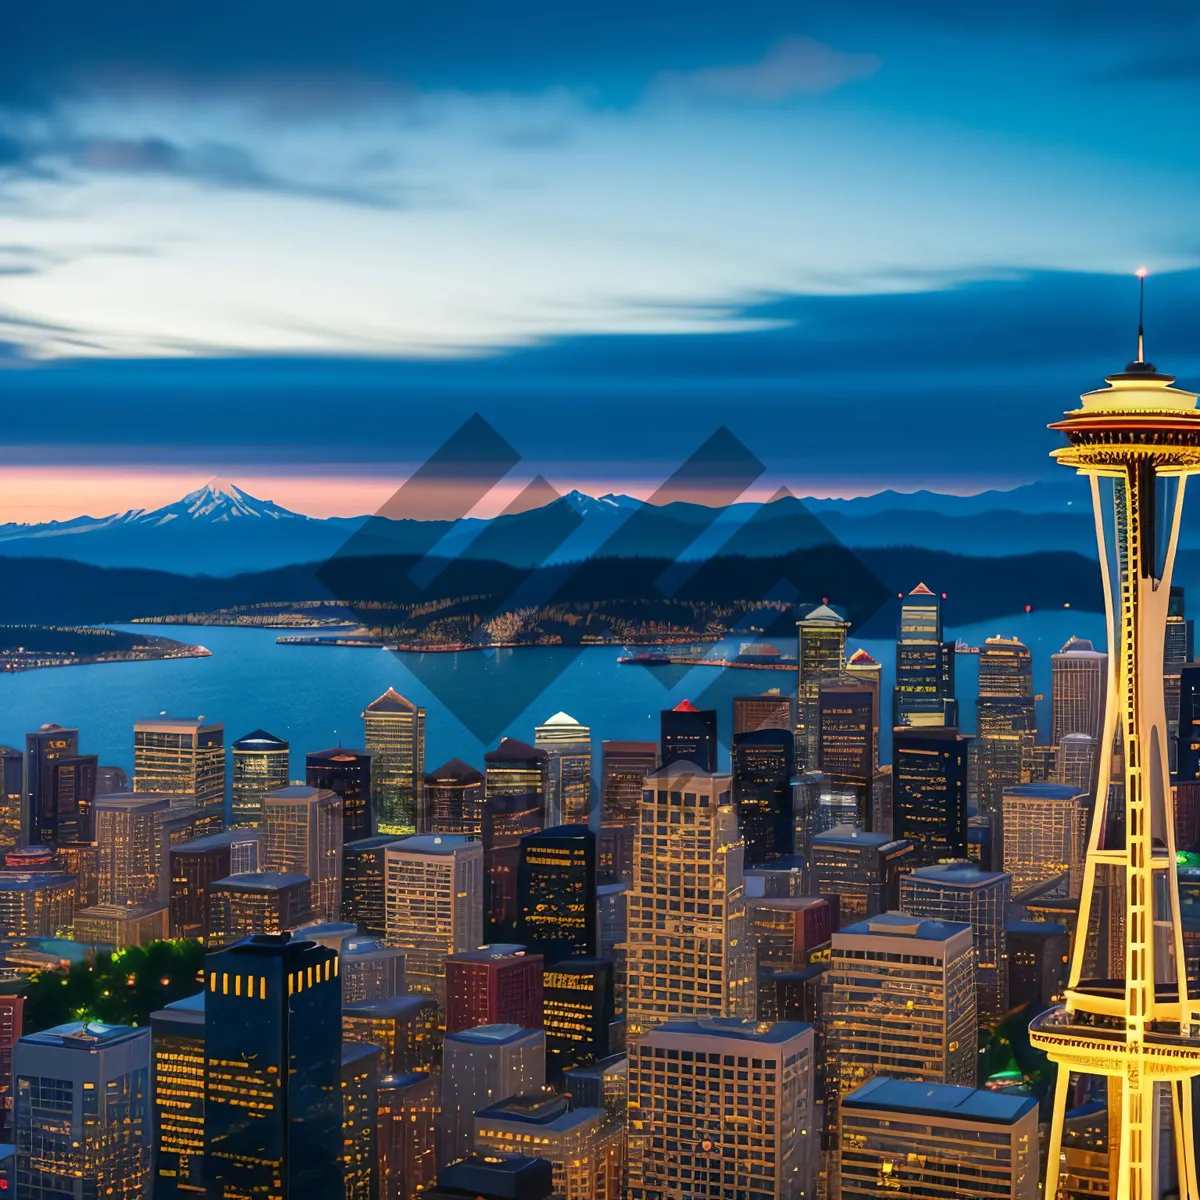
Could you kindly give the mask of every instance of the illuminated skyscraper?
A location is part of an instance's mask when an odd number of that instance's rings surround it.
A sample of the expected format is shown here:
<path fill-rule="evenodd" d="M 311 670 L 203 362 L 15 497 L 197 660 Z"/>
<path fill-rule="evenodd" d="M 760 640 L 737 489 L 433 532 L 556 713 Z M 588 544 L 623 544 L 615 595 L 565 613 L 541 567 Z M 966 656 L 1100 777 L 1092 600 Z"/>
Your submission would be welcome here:
<path fill-rule="evenodd" d="M 102 797 L 95 806 L 96 830 L 99 857 L 99 903 L 131 906 L 153 901 L 166 903 L 169 892 L 169 852 L 173 833 L 187 832 L 195 810 L 172 808 L 173 796 L 127 794 Z"/>
<path fill-rule="evenodd" d="M 845 644 L 849 623 L 825 603 L 808 613 L 797 625 L 798 645 L 798 677 L 796 751 L 798 769 L 817 769 L 819 756 L 819 721 L 818 702 L 820 685 L 827 680 L 837 678 L 844 672 L 846 659 Z"/>
<path fill-rule="evenodd" d="M 558 1081 L 566 1068 L 594 1063 L 623 1046 L 623 1029 L 614 1029 L 613 963 L 607 960 L 583 956 L 565 959 L 546 968 L 543 981 L 543 1020 L 546 1037 L 546 1068 L 548 1080 Z"/>
<path fill-rule="evenodd" d="M 413 1073 L 405 1076 L 390 1075 L 382 1078 L 378 1089 L 377 1134 L 379 1153 L 379 1200 L 411 1200 L 434 1184 L 437 1172 L 436 1127 L 440 1110 L 439 1078 L 425 1073 Z"/>
<path fill-rule="evenodd" d="M 682 762 L 663 767 L 645 780 L 636 847 L 634 883 L 628 897 L 628 915 L 626 1016 L 631 1037 L 675 1016 L 753 1017 L 755 1010 L 753 953 L 745 934 L 742 844 L 730 795 L 731 777 L 709 774 Z"/>
<path fill-rule="evenodd" d="M 879 713 L 878 687 L 870 682 L 845 676 L 823 682 L 819 688 L 818 701 L 819 765 L 833 791 L 854 792 L 858 799 L 860 828 L 872 829 L 872 783 L 878 767 Z"/>
<path fill-rule="evenodd" d="M 481 1025 L 512 1024 L 532 1029 L 542 1024 L 544 964 L 541 955 L 528 953 L 524 946 L 516 944 L 497 944 L 455 954 L 447 958 L 445 966 L 446 988 L 446 1030 L 452 1033 Z"/>
<path fill-rule="evenodd" d="M 545 1084 L 545 1038 L 542 1029 L 525 1029 L 515 1025 L 491 1025 L 476 1027 L 447 1035 L 444 1043 L 441 1094 L 440 1161 L 448 1163 L 467 1155 L 473 1148 L 476 1113 L 508 1097 L 540 1088 Z"/>
<path fill-rule="evenodd" d="M 536 796 L 543 826 L 546 808 L 547 774 L 546 751 L 514 738 L 504 737 L 496 749 L 485 754 L 485 793 L 487 798 Z"/>
<path fill-rule="evenodd" d="M 382 1070 L 384 1074 L 408 1074 L 416 1071 L 433 1072 L 440 1069 L 443 1039 L 437 1003 L 432 997 L 404 995 L 384 999 L 355 1001 L 342 1004 L 342 1036 L 345 1041 L 372 1045 L 382 1051 Z"/>
<path fill-rule="evenodd" d="M 902 601 L 896 648 L 896 680 L 893 695 L 893 726 L 957 724 L 957 716 L 954 710 L 954 644 L 943 640 L 941 599 L 923 583 L 919 583 Z"/>
<path fill-rule="evenodd" d="M 998 1200 L 1035 1200 L 1039 1199 L 1038 1102 L 1034 1096 L 1001 1094 L 986 1090 L 877 1077 L 843 1098 L 841 1112 L 841 1200 L 873 1200 L 882 1192 L 899 1197 L 994 1197 Z"/>
<path fill-rule="evenodd" d="M 1054 781 L 1080 792 L 1091 793 L 1094 786 L 1096 769 L 1098 761 L 1098 741 L 1086 734 L 1072 733 L 1064 735 L 1058 745 L 1055 763 Z"/>
<path fill-rule="evenodd" d="M 1005 789 L 1003 800 L 1003 839 L 1004 869 L 1013 876 L 1013 890 L 1017 893 L 1066 873 L 1070 895 L 1079 896 L 1083 883 L 1089 797 L 1075 788 L 1056 784 L 1013 785 Z"/>
<path fill-rule="evenodd" d="M 386 834 L 343 844 L 342 919 L 356 924 L 364 931 L 382 934 L 386 928 L 385 882 L 386 876 L 386 847 L 398 839 Z"/>
<path fill-rule="evenodd" d="M 731 753 L 734 803 L 743 837 L 745 866 L 754 866 L 791 854 L 793 850 L 792 778 L 794 774 L 795 737 L 791 730 L 767 728 L 734 735 Z"/>
<path fill-rule="evenodd" d="M 766 729 L 784 730 L 794 733 L 797 719 L 797 704 L 795 696 L 785 694 L 777 687 L 757 695 L 734 697 L 734 735 Z"/>
<path fill-rule="evenodd" d="M 135 722 L 134 731 L 134 792 L 189 794 L 200 810 L 196 830 L 198 836 L 223 831 L 225 815 L 225 771 L 224 726 L 219 722 L 205 723 L 202 719 L 162 718 Z"/>
<path fill-rule="evenodd" d="M 810 1025 L 791 1022 L 763 1023 L 723 1019 L 672 1020 L 639 1037 L 629 1050 L 628 1171 L 630 1200 L 661 1200 L 674 1196 L 745 1196 L 765 1200 L 803 1200 L 814 1195 L 817 1131 L 814 1122 L 813 1030 Z"/>
<path fill-rule="evenodd" d="M 366 749 L 371 756 L 374 779 L 375 828 L 379 833 L 406 834 L 423 831 L 423 783 L 425 772 L 425 710 L 415 705 L 389 687 L 386 692 L 368 706 L 363 713 Z"/>
<path fill-rule="evenodd" d="M 357 1042 L 344 1042 L 342 1049 L 340 1086 L 341 1090 L 342 1168 L 345 1200 L 378 1200 L 378 1154 L 376 1141 L 377 1113 L 377 1095 L 380 1076 L 380 1048 L 376 1045 Z"/>
<path fill-rule="evenodd" d="M 523 1155 L 500 1155 L 492 1152 L 485 1155 L 473 1153 L 462 1160 L 443 1168 L 438 1172 L 436 1185 L 427 1191 L 428 1200 L 540 1200 L 562 1200 L 554 1191 L 552 1165 L 547 1161 Z"/>
<path fill-rule="evenodd" d="M 462 834 L 479 836 L 482 830 L 484 791 L 484 775 L 456 757 L 425 776 L 423 785 L 428 832 L 434 834 Z"/>
<path fill-rule="evenodd" d="M 209 890 L 214 883 L 235 873 L 234 861 L 248 853 L 257 865 L 259 830 L 244 827 L 194 839 L 169 847 L 170 923 L 173 938 L 203 938 L 209 923 Z"/>
<path fill-rule="evenodd" d="M 398 947 L 388 947 L 382 938 L 368 934 L 346 937 L 339 953 L 344 1005 L 365 1000 L 381 1000 L 406 994 L 404 975 L 404 953 Z"/>
<path fill-rule="evenodd" d="M 95 837 L 93 805 L 96 794 L 98 755 L 75 755 L 60 758 L 53 762 L 51 790 L 54 796 L 56 833 L 53 840 L 54 844 L 89 844 Z"/>
<path fill-rule="evenodd" d="M 24 791 L 24 757 L 18 749 L 0 745 L 0 852 L 15 848 L 22 843 L 22 814 Z"/>
<path fill-rule="evenodd" d="M 668 766 L 674 763 L 688 764 L 700 770 L 712 772 L 717 769 L 718 724 L 716 710 L 699 710 L 686 698 L 672 709 L 660 712 L 660 744 L 662 766 Z"/>
<path fill-rule="evenodd" d="M 265 831 L 264 866 L 270 872 L 307 875 L 311 882 L 311 905 L 314 918 L 323 921 L 339 920 L 342 888 L 343 808 L 342 798 L 331 790 L 305 785 L 291 785 L 265 794 L 263 800 Z"/>
<path fill-rule="evenodd" d="M 204 942 L 209 949 L 218 949 L 255 934 L 275 934 L 305 924 L 312 919 L 311 901 L 312 889 L 308 875 L 275 873 L 264 871 L 231 875 L 210 885 L 208 892 L 208 924 Z"/>
<path fill-rule="evenodd" d="M 949 923 L 966 923 L 973 929 L 975 950 L 978 1014 L 990 1024 L 997 1022 L 1009 1008 L 1006 924 L 1006 912 L 1012 893 L 1012 877 L 1004 872 L 981 871 L 976 865 L 954 863 L 921 868 L 900 878 L 900 909 L 912 915 Z"/>
<path fill-rule="evenodd" d="M 1140 326 L 1137 358 L 1055 426 L 1070 442 L 1054 456 L 1087 477 L 1092 489 L 1106 599 L 1108 646 L 1115 662 L 1100 743 L 1099 780 L 1112 780 L 1123 811 L 1123 836 L 1114 839 L 1107 816 L 1109 789 L 1101 788 L 1090 828 L 1078 927 L 1088 931 L 1098 899 L 1097 872 L 1101 864 L 1124 886 L 1107 890 L 1124 911 L 1124 979 L 1086 980 L 1088 937 L 1075 938 L 1065 1004 L 1034 1019 L 1030 1041 L 1058 1064 L 1045 1194 L 1052 1195 L 1058 1186 L 1064 1124 L 1073 1073 L 1106 1075 L 1109 1098 L 1114 1200 L 1150 1200 L 1163 1194 L 1159 1133 L 1164 1089 L 1170 1096 L 1180 1195 L 1198 1195 L 1190 1084 L 1200 1071 L 1200 999 L 1190 997 L 1184 970 L 1183 930 L 1175 874 L 1174 825 L 1168 774 L 1167 717 L 1161 675 L 1172 571 L 1187 474 L 1200 469 L 1200 421 L 1195 394 L 1172 388 L 1173 379 L 1144 361 Z"/>
<path fill-rule="evenodd" d="M 52 723 L 41 726 L 38 731 L 26 735 L 24 778 L 26 801 L 26 815 L 23 822 L 26 840 L 31 843 L 55 843 L 57 839 L 57 801 L 53 768 L 56 761 L 78 755 L 78 730 L 65 728 Z"/>
<path fill-rule="evenodd" d="M 547 755 L 547 825 L 587 824 L 591 816 L 591 731 L 564 712 L 559 712 L 535 729 L 535 747 L 543 749 Z"/>
<path fill-rule="evenodd" d="M 1051 656 L 1052 674 L 1051 743 L 1056 747 L 1069 734 L 1086 734 L 1098 741 L 1103 727 L 1105 700 L 1107 689 L 1107 654 L 1095 650 L 1092 641 L 1072 636 L 1063 646 L 1061 650 Z"/>
<path fill-rule="evenodd" d="M 342 840 L 344 844 L 373 836 L 371 804 L 373 770 L 371 754 L 364 750 L 346 749 L 339 747 L 306 754 L 305 782 L 309 788 L 333 792 L 341 799 Z"/>
<path fill-rule="evenodd" d="M 228 1198 L 257 1196 L 267 1200 L 341 1196 L 343 1188 L 340 991 L 336 951 L 285 933 L 257 936 L 205 957 L 205 1128 L 206 1178 L 217 1194 Z"/>
<path fill-rule="evenodd" d="M 968 1086 L 975 1082 L 977 1050 L 975 955 L 970 925 L 930 920 L 899 912 L 888 912 L 848 926 L 833 934 L 830 965 L 825 977 L 828 994 L 826 1014 L 827 1064 L 827 1124 L 834 1121 L 841 1098 L 878 1075 Z"/>
<path fill-rule="evenodd" d="M 625 1156 L 623 1130 L 607 1123 L 603 1109 L 575 1107 L 569 1097 L 547 1090 L 510 1097 L 480 1111 L 475 1118 L 474 1144 L 478 1153 L 522 1153 L 548 1161 L 553 1165 L 555 1194 L 567 1200 L 621 1200 L 621 1182 Z"/>
<path fill-rule="evenodd" d="M 1172 585 L 1165 626 L 1163 663 L 1164 697 L 1166 711 L 1168 746 L 1171 772 L 1176 770 L 1177 739 L 1180 725 L 1180 691 L 1182 667 L 1193 659 L 1193 622 L 1185 618 L 1184 588 Z"/>
<path fill-rule="evenodd" d="M 542 957 L 547 964 L 575 955 L 589 956 L 596 954 L 596 836 L 587 825 L 559 825 L 521 838 L 517 885 L 517 939 Z"/>
<path fill-rule="evenodd" d="M 483 940 L 483 850 L 480 843 L 457 835 L 419 835 L 394 842 L 386 851 L 386 936 L 389 944 L 405 949 L 407 986 L 411 994 L 433 995 L 444 1007 L 445 963 L 448 956 L 479 947 Z"/>
<path fill-rule="evenodd" d="M 967 858 L 967 802 L 968 740 L 953 727 L 915 727 L 895 730 L 893 735 L 892 810 L 892 830 L 894 837 L 910 839 L 916 846 L 914 865 L 931 865 L 942 860 Z"/>
<path fill-rule="evenodd" d="M 150 1014 L 152 1041 L 152 1093 L 154 1100 L 155 1129 L 153 1200 L 181 1200 L 185 1197 L 202 1197 L 205 1193 L 203 1175 L 205 1070 L 205 1038 L 204 991 L 194 996 L 171 1004 Z"/>
<path fill-rule="evenodd" d="M 290 779 L 289 760 L 289 744 L 264 730 L 257 729 L 234 742 L 232 748 L 232 824 L 236 827 L 256 827 L 263 821 L 262 799 L 265 794 L 287 785 Z"/>
<path fill-rule="evenodd" d="M 601 817 L 602 826 L 618 826 L 637 827 L 644 780 L 658 768 L 658 745 L 653 742 L 602 741 Z"/>
<path fill-rule="evenodd" d="M 490 795 L 485 801 L 482 834 L 485 882 L 484 935 L 488 942 L 516 941 L 519 914 L 518 883 L 522 838 L 544 829 L 540 793 Z"/>
<path fill-rule="evenodd" d="M 71 926 L 76 908 L 77 877 L 60 871 L 46 872 L 26 872 L 0 871 L 0 933 L 7 938 L 31 937 L 36 938 L 59 937 Z"/>
<path fill-rule="evenodd" d="M 908 839 L 895 839 L 885 834 L 859 830 L 854 826 L 842 825 L 813 837 L 809 874 L 812 890 L 821 895 L 838 897 L 840 922 L 844 925 L 861 918 L 873 916 L 897 906 L 900 878 L 914 866 L 914 843 Z"/>
<path fill-rule="evenodd" d="M 74 1022 L 24 1036 L 17 1045 L 15 1061 L 16 1192 L 29 1200 L 89 1200 L 93 1197 L 139 1200 L 146 1193 L 150 1178 L 152 1146 L 150 1079 L 151 1034 L 149 1029 Z"/>
<path fill-rule="evenodd" d="M 979 801 L 981 811 L 999 812 L 1004 789 L 1021 781 L 1023 759 L 1027 748 L 1033 745 L 1036 729 L 1031 656 L 1027 647 L 1016 639 L 997 636 L 986 639 L 979 656 L 979 695 L 976 713 L 980 760 Z"/>

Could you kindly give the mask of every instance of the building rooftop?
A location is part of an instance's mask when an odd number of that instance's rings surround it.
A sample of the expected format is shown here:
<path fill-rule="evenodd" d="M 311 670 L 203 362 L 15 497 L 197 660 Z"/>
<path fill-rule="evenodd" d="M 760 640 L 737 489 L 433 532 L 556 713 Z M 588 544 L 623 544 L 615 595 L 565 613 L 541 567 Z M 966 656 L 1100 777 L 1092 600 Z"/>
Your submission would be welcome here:
<path fill-rule="evenodd" d="M 646 779 L 656 779 L 667 780 L 677 778 L 694 778 L 702 781 L 713 780 L 721 780 L 732 784 L 732 776 L 728 773 L 711 773 L 694 763 L 687 761 L 677 761 L 653 770 L 646 775 Z"/>
<path fill-rule="evenodd" d="M 458 758 L 452 758 L 435 770 L 425 773 L 425 783 L 453 782 L 462 784 L 480 782 L 483 778 L 482 772 Z"/>
<path fill-rule="evenodd" d="M 773 1022 L 762 1022 L 737 1018 L 705 1017 L 690 1020 L 668 1021 L 655 1027 L 648 1036 L 652 1037 L 659 1034 L 694 1037 L 698 1036 L 722 1038 L 742 1042 L 749 1042 L 767 1045 L 777 1045 L 800 1035 L 813 1028 L 809 1023 L 791 1021 Z"/>
<path fill-rule="evenodd" d="M 507 737 L 501 739 L 497 748 L 485 754 L 485 762 L 490 764 L 495 763 L 541 761 L 546 759 L 546 751 L 515 738 Z"/>
<path fill-rule="evenodd" d="M 135 721 L 135 730 L 158 730 L 188 732 L 197 732 L 202 730 L 223 729 L 223 723 L 206 721 L 203 716 L 194 718 L 172 717 L 164 715 L 159 717 Z"/>
<path fill-rule="evenodd" d="M 452 855 L 458 850 L 481 845 L 477 840 L 466 835 L 452 834 L 420 834 L 396 839 L 390 847 L 388 851 L 429 855 Z"/>
<path fill-rule="evenodd" d="M 909 596 L 918 595 L 934 597 L 935 593 L 930 590 L 923 582 L 919 582 L 909 593 Z"/>
<path fill-rule="evenodd" d="M 479 1026 L 446 1035 L 446 1041 L 454 1040 L 482 1044 L 504 1044 L 542 1033 L 542 1029 L 528 1029 L 515 1024 L 492 1024 L 494 1025 Z"/>
<path fill-rule="evenodd" d="M 1083 657 L 1103 658 L 1107 656 L 1101 652 L 1096 651 L 1091 640 L 1072 636 L 1057 653 L 1063 655 L 1073 655 Z"/>
<path fill-rule="evenodd" d="M 99 1048 L 115 1045 L 138 1038 L 151 1036 L 148 1026 L 137 1028 L 104 1024 L 96 1021 L 67 1023 L 39 1032 L 26 1035 L 20 1039 L 22 1043 L 43 1046 L 52 1046 L 89 1052 Z"/>
<path fill-rule="evenodd" d="M 834 939 L 848 935 L 861 936 L 888 936 L 913 938 L 924 941 L 943 942 L 965 931 L 970 934 L 972 928 L 968 923 L 948 922 L 918 917 L 901 912 L 892 911 L 877 915 L 844 927 L 833 935 Z"/>
<path fill-rule="evenodd" d="M 254 751 L 289 750 L 289 743 L 262 729 L 256 730 L 236 740 L 232 745 L 233 750 Z"/>
<path fill-rule="evenodd" d="M 844 824 L 816 835 L 812 839 L 813 849 L 826 845 L 843 847 L 849 845 L 879 849 L 892 844 L 897 844 L 907 839 L 898 839 L 884 833 L 862 830 L 852 825 Z"/>
<path fill-rule="evenodd" d="M 563 1132 L 581 1125 L 602 1120 L 604 1116 L 601 1110 L 590 1108 L 573 1108 L 570 1096 L 549 1092 L 536 1092 L 513 1096 L 478 1111 L 476 1117 L 481 1120 L 502 1121 L 533 1125 L 549 1132 Z"/>
<path fill-rule="evenodd" d="M 864 649 L 858 648 L 850 657 L 847 661 L 848 666 L 858 666 L 863 667 L 881 665 Z"/>
<path fill-rule="evenodd" d="M 803 624 L 811 622 L 817 622 L 833 624 L 848 624 L 840 614 L 827 604 L 821 604 L 809 612 L 798 624 Z"/>
<path fill-rule="evenodd" d="M 414 713 L 418 711 L 418 707 L 389 686 L 383 694 L 367 706 L 364 713 Z"/>
<path fill-rule="evenodd" d="M 549 1160 L 490 1152 L 486 1154 L 472 1153 L 438 1171 L 436 1192 L 462 1196 L 476 1200 L 549 1200 L 553 1192 L 553 1168 Z"/>
<path fill-rule="evenodd" d="M 262 840 L 262 831 L 251 828 L 243 829 L 234 829 L 189 840 L 170 846 L 170 854 L 204 854 L 231 847 L 236 844 Z"/>
<path fill-rule="evenodd" d="M 560 839 L 568 838 L 581 840 L 594 839 L 595 835 L 587 823 L 576 823 L 574 824 L 562 824 L 526 834 L 521 838 L 522 842 L 535 842 L 543 840 Z"/>
<path fill-rule="evenodd" d="M 802 911 L 810 908 L 829 905 L 829 900 L 824 896 L 806 895 L 808 896 L 752 896 L 746 897 L 745 904 L 757 907 L 784 910 Z"/>
<path fill-rule="evenodd" d="M 263 799 L 264 803 L 275 801 L 285 803 L 299 803 L 322 800 L 329 798 L 341 799 L 329 789 L 313 787 L 296 783 L 264 793 Z"/>
<path fill-rule="evenodd" d="M 543 726 L 565 726 L 582 728 L 581 723 L 565 712 L 560 711 L 544 721 Z"/>
<path fill-rule="evenodd" d="M 958 887 L 977 887 L 995 884 L 1005 879 L 1011 880 L 1011 875 L 1006 872 L 984 870 L 974 863 L 957 862 L 937 864 L 918 868 L 911 872 L 911 878 Z"/>
<path fill-rule="evenodd" d="M 209 887 L 246 892 L 255 892 L 272 893 L 301 884 L 310 884 L 311 880 L 307 875 L 290 873 L 260 872 L 245 872 L 228 876 L 213 883 Z"/>
<path fill-rule="evenodd" d="M 191 1027 L 198 1027 L 202 1032 L 205 1021 L 205 993 L 201 992 L 193 996 L 169 1004 L 158 1010 L 150 1013 L 151 1022 L 157 1025 L 168 1024 Z"/>
<path fill-rule="evenodd" d="M 176 793 L 141 792 L 119 792 L 96 796 L 93 802 L 93 809 L 123 810 L 130 811 L 165 806 L 171 807 L 173 802 L 178 802 L 180 794 Z"/>
<path fill-rule="evenodd" d="M 18 872 L 0 871 L 0 892 L 35 892 L 44 888 L 73 884 L 77 877 L 64 871 L 46 872 Z"/>
<path fill-rule="evenodd" d="M 382 1076 L 379 1081 L 379 1089 L 400 1089 L 424 1082 L 430 1078 L 429 1072 L 417 1071 L 398 1074 L 393 1073 Z"/>
<path fill-rule="evenodd" d="M 1038 1106 L 1037 1097 L 943 1084 L 910 1081 L 879 1076 L 844 1097 L 842 1104 L 843 1110 L 856 1108 L 933 1116 L 942 1119 L 949 1117 L 970 1122 L 1011 1125 Z"/>
<path fill-rule="evenodd" d="M 1078 798 L 1087 798 L 1087 793 L 1077 788 L 1065 785 L 1043 782 L 1007 785 L 1003 788 L 1003 795 L 1024 798 L 1067 800 Z"/>
<path fill-rule="evenodd" d="M 344 1068 L 357 1062 L 378 1057 L 383 1053 L 383 1047 L 376 1044 L 352 1041 L 342 1041 L 341 1064 Z"/>
<path fill-rule="evenodd" d="M 647 754 L 657 756 L 658 750 L 658 743 L 651 741 L 638 741 L 604 740 L 601 744 L 603 752 L 617 754 L 623 753 L 634 754 Z"/>
<path fill-rule="evenodd" d="M 380 834 L 351 841 L 344 844 L 343 853 L 366 851 L 382 847 L 390 844 L 400 839 L 395 835 Z"/>
<path fill-rule="evenodd" d="M 354 762 L 371 756 L 367 750 L 360 748 L 350 748 L 338 746 L 322 750 L 307 752 L 306 757 L 306 762 L 325 762 Z"/>
<path fill-rule="evenodd" d="M 695 713 L 700 711 L 694 706 L 690 700 L 686 698 L 674 707 L 672 711 L 678 712 Z"/>
<path fill-rule="evenodd" d="M 407 1019 L 420 1012 L 436 1009 L 437 1003 L 432 997 L 414 994 L 374 1000 L 360 1000 L 343 1005 L 343 1015 L 386 1020 Z"/>
<path fill-rule="evenodd" d="M 501 961 L 522 957 L 540 958 L 540 955 L 531 955 L 524 944 L 514 943 L 493 943 L 481 946 L 474 950 L 456 953 L 448 957 L 448 961 L 459 963 L 483 963 Z"/>

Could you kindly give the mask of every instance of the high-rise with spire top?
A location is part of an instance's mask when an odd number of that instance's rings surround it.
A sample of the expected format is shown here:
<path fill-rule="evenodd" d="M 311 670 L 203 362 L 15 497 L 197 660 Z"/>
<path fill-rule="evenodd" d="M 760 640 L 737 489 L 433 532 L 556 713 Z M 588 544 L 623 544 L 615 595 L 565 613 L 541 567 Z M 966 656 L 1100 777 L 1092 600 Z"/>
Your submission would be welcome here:
<path fill-rule="evenodd" d="M 1040 1015 L 1030 1026 L 1031 1042 L 1058 1064 L 1045 1195 L 1054 1196 L 1058 1190 L 1064 1122 L 1073 1076 L 1106 1076 L 1110 1135 L 1109 1195 L 1115 1200 L 1157 1200 L 1171 1183 L 1159 1147 L 1171 1144 L 1176 1152 L 1177 1192 L 1193 1200 L 1199 1193 L 1194 1148 L 1192 1081 L 1200 1074 L 1200 999 L 1189 996 L 1178 886 L 1162 674 L 1163 648 L 1186 478 L 1200 470 L 1200 417 L 1196 394 L 1173 387 L 1174 379 L 1145 361 L 1140 319 L 1137 358 L 1054 426 L 1069 442 L 1053 456 L 1089 480 L 1096 517 L 1110 654 L 1109 689 L 1099 750 L 1099 780 L 1085 866 L 1078 929 L 1088 929 L 1099 897 L 1098 871 L 1116 875 L 1115 904 L 1123 903 L 1124 951 L 1119 977 L 1089 978 L 1088 938 L 1075 940 L 1064 1004 Z M 1174 1140 L 1161 1138 L 1165 1118 L 1174 1126 Z"/>
<path fill-rule="evenodd" d="M 893 725 L 955 725 L 958 721 L 953 710 L 954 690 L 954 645 L 944 641 L 940 598 L 921 581 L 902 601 L 896 648 L 896 670 L 893 697 Z"/>
<path fill-rule="evenodd" d="M 381 834 L 410 834 L 424 830 L 422 795 L 425 766 L 425 711 L 390 687 L 364 710 L 365 748 L 372 757 L 374 829 Z"/>

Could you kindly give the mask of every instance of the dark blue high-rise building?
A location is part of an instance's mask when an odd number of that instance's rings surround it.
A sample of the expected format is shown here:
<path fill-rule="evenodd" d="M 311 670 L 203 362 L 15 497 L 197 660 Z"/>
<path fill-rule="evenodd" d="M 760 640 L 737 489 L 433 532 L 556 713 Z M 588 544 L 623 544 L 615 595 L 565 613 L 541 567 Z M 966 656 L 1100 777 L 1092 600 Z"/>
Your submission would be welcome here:
<path fill-rule="evenodd" d="M 517 939 L 551 964 L 569 956 L 591 956 L 597 953 L 596 886 L 596 834 L 586 825 L 560 825 L 521 837 L 517 881 Z"/>
<path fill-rule="evenodd" d="M 745 844 L 744 865 L 750 868 L 794 852 L 792 788 L 791 781 L 795 771 L 795 737 L 791 730 L 768 728 L 734 735 L 731 754 L 734 800 Z"/>
<path fill-rule="evenodd" d="M 214 1196 L 279 1200 L 333 1200 L 343 1193 L 341 1071 L 342 1057 L 341 990 L 336 951 L 282 932 L 254 936 L 205 957 L 205 1176 Z"/>
<path fill-rule="evenodd" d="M 1181 667 L 1179 685 L 1179 712 L 1177 754 L 1177 778 L 1180 783 L 1200 781 L 1200 662 L 1188 662 Z"/>
<path fill-rule="evenodd" d="M 915 847 L 913 867 L 932 865 L 945 860 L 967 859 L 968 855 L 967 818 L 967 781 L 969 740 L 952 727 L 917 727 L 895 729 L 893 736 L 893 837 L 910 839 Z"/>
<path fill-rule="evenodd" d="M 687 699 L 672 709 L 662 711 L 660 717 L 661 764 L 665 767 L 678 762 L 689 762 L 710 774 L 717 770 L 717 715 L 715 710 L 699 710 Z"/>

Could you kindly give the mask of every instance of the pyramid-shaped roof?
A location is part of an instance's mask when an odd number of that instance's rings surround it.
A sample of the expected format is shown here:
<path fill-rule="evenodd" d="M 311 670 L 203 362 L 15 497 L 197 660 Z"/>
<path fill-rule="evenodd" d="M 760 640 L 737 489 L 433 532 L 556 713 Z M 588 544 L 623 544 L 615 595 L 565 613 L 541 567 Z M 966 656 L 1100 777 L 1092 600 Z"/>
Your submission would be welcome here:
<path fill-rule="evenodd" d="M 394 688 L 389 687 L 384 694 L 367 706 L 366 712 L 375 713 L 416 712 L 417 706 L 401 696 Z"/>
<path fill-rule="evenodd" d="M 556 725 L 569 726 L 577 726 L 581 723 L 563 711 L 559 711 L 547 720 L 543 725 L 552 726 Z"/>
<path fill-rule="evenodd" d="M 865 649 L 859 648 L 848 660 L 847 666 L 878 666 L 879 664 Z"/>
<path fill-rule="evenodd" d="M 485 762 L 492 763 L 539 760 L 546 759 L 546 751 L 540 748 L 536 748 L 516 738 L 504 737 L 497 748 L 485 754 Z"/>
<path fill-rule="evenodd" d="M 288 749 L 290 744 L 283 740 L 263 729 L 259 728 L 233 742 L 233 748 L 243 750 L 256 750 L 260 751 Z"/>
<path fill-rule="evenodd" d="M 482 780 L 482 772 L 458 758 L 452 758 L 436 769 L 426 774 L 426 780 L 453 780 L 461 782 L 470 782 Z"/>
<path fill-rule="evenodd" d="M 699 711 L 692 703 L 689 699 L 685 699 L 672 710 L 678 712 L 683 712 L 694 713 Z"/>
<path fill-rule="evenodd" d="M 803 619 L 805 621 L 828 621 L 841 623 L 845 623 L 843 617 L 836 611 L 827 604 L 821 604 L 808 613 Z"/>
<path fill-rule="evenodd" d="M 935 594 L 921 581 L 908 595 L 919 595 L 934 596 Z"/>

